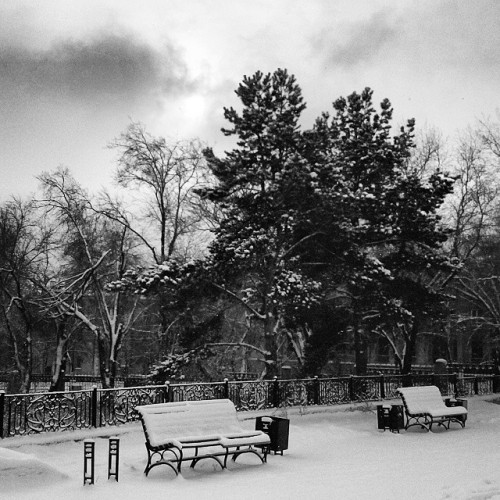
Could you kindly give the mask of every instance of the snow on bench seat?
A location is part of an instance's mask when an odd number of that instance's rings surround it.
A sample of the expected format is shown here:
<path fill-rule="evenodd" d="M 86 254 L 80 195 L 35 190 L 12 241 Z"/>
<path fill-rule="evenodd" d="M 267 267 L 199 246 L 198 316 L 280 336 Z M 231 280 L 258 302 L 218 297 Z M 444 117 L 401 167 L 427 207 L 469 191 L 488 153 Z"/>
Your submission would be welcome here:
<path fill-rule="evenodd" d="M 181 463 L 190 459 L 192 468 L 200 459 L 211 458 L 217 461 L 224 469 L 227 465 L 227 459 L 230 454 L 234 461 L 241 453 L 254 453 L 265 463 L 270 440 L 269 436 L 261 431 L 247 431 L 242 428 L 233 403 L 226 399 L 186 402 L 163 403 L 135 407 L 141 419 L 146 439 L 146 446 L 148 453 L 148 461 L 145 471 L 146 476 L 154 466 L 165 464 L 171 467 L 176 473 L 181 471 Z M 256 451 L 255 446 L 262 448 L 262 452 Z M 223 463 L 217 458 L 224 455 Z"/>
<path fill-rule="evenodd" d="M 397 392 L 401 395 L 403 402 L 407 418 L 405 429 L 417 425 L 430 431 L 434 422 L 449 429 L 451 422 L 458 422 L 463 428 L 465 425 L 466 416 L 468 412 L 466 408 L 461 406 L 447 407 L 437 386 L 417 386 L 412 387 L 397 388 Z"/>

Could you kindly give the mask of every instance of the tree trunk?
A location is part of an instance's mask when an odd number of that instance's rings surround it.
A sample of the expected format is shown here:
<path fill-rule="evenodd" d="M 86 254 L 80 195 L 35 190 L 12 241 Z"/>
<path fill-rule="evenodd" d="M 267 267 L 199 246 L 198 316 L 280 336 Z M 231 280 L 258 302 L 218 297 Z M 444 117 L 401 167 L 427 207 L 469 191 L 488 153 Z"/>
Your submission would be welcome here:
<path fill-rule="evenodd" d="M 66 323 L 64 321 L 60 323 L 58 322 L 56 326 L 57 334 L 57 338 L 56 355 L 54 365 L 52 378 L 49 392 L 64 390 L 67 353 L 67 345 L 69 338 L 66 329 Z"/>
<path fill-rule="evenodd" d="M 265 363 L 265 371 L 264 378 L 270 379 L 278 375 L 278 351 L 277 336 L 280 322 L 272 312 L 267 312 L 264 324 L 264 348 L 266 353 L 264 361 Z"/>
<path fill-rule="evenodd" d="M 416 341 L 419 329 L 419 324 L 417 320 L 415 320 L 411 327 L 409 336 L 407 337 L 406 348 L 403 362 L 402 371 L 402 375 L 407 375 L 411 373 L 412 367 L 412 363 L 413 357 L 415 353 Z"/>
<path fill-rule="evenodd" d="M 368 355 L 366 337 L 364 329 L 355 324 L 354 331 L 355 359 L 356 375 L 367 375 Z"/>
<path fill-rule="evenodd" d="M 108 351 L 108 345 L 106 337 L 99 332 L 97 339 L 100 373 L 101 383 L 103 389 L 111 388 L 109 360 Z"/>

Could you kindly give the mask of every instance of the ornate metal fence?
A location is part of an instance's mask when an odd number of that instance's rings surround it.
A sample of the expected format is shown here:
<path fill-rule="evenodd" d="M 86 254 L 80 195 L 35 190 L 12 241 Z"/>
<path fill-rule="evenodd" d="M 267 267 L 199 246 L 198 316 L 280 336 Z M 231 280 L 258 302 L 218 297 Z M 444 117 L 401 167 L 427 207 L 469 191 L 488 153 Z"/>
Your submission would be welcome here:
<path fill-rule="evenodd" d="M 99 389 L 95 387 L 90 390 L 46 393 L 17 394 L 11 395 L 0 391 L 0 438 L 46 432 L 64 431 L 123 424 L 138 419 L 135 406 L 172 401 L 230 398 L 238 410 L 243 411 L 295 406 L 332 405 L 354 402 L 364 402 L 398 398 L 396 391 L 398 387 L 416 385 L 437 385 L 443 395 L 468 396 L 500 392 L 500 376 L 480 375 L 460 377 L 455 374 L 447 375 L 420 374 L 415 375 L 378 375 L 362 377 L 321 378 L 290 380 L 230 381 L 207 383 L 173 384 L 112 389 Z"/>

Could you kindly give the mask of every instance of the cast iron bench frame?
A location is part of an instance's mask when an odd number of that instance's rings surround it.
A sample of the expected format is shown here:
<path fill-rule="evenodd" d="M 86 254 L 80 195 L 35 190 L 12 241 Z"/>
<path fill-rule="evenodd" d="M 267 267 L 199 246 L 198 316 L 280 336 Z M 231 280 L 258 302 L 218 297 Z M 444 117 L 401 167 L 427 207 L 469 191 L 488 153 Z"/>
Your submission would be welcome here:
<path fill-rule="evenodd" d="M 269 436 L 261 431 L 244 430 L 239 422 L 234 404 L 228 399 L 189 401 L 155 404 L 135 407 L 140 417 L 146 439 L 145 443 L 148 455 L 148 460 L 144 472 L 146 477 L 152 468 L 164 464 L 170 467 L 177 474 L 181 472 L 181 464 L 185 461 L 191 461 L 190 467 L 194 468 L 199 461 L 207 458 L 214 459 L 223 469 L 227 468 L 227 460 L 231 454 L 233 462 L 240 454 L 249 453 L 257 455 L 264 464 L 267 460 L 270 442 Z M 262 451 L 258 451 L 254 446 L 259 446 Z"/>
<path fill-rule="evenodd" d="M 413 426 L 419 426 L 431 432 L 433 424 L 441 425 L 448 430 L 452 422 L 459 423 L 463 429 L 468 411 L 464 406 L 447 407 L 437 386 L 415 386 L 398 388 L 397 391 L 401 396 L 405 410 L 406 418 L 405 430 Z"/>

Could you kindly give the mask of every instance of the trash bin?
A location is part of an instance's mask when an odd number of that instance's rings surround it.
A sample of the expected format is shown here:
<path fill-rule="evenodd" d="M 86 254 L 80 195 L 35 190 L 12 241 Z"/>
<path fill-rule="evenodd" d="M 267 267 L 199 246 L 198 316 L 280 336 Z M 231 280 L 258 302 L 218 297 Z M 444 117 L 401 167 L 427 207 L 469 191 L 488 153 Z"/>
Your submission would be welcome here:
<path fill-rule="evenodd" d="M 387 404 L 377 405 L 377 426 L 379 430 L 383 430 L 390 429 L 390 415 L 391 405 Z"/>
<path fill-rule="evenodd" d="M 289 419 L 271 416 L 256 417 L 256 430 L 260 430 L 269 435 L 271 442 L 268 449 L 276 454 L 278 451 L 283 456 L 283 451 L 288 449 L 289 429 Z"/>
<path fill-rule="evenodd" d="M 393 432 L 398 432 L 405 427 L 404 416 L 404 405 L 392 404 L 390 412 L 390 430 Z"/>
<path fill-rule="evenodd" d="M 404 414 L 403 405 L 398 405 L 382 404 L 377 406 L 377 426 L 379 430 L 384 430 L 388 429 L 392 432 L 399 432 L 400 428 L 404 428 Z"/>

